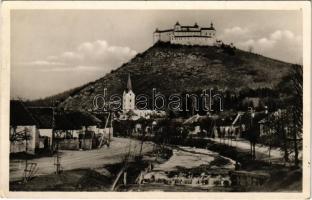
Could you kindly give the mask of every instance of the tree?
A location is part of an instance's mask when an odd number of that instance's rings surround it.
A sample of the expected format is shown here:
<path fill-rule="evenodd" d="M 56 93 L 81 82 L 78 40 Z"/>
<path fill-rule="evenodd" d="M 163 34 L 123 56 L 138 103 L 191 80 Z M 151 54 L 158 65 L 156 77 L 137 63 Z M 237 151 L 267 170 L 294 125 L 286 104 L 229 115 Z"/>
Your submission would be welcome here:
<path fill-rule="evenodd" d="M 136 122 L 140 124 L 141 124 L 141 142 L 139 156 L 141 156 L 143 148 L 143 146 L 145 138 L 146 133 L 146 129 L 149 124 L 151 124 L 152 120 L 143 118 L 141 118 L 143 117 L 139 118 Z"/>
<path fill-rule="evenodd" d="M 293 95 L 290 100 L 291 100 L 290 106 L 289 110 L 292 115 L 292 140 L 294 145 L 295 161 L 295 166 L 298 166 L 299 162 L 298 154 L 299 142 L 299 140 L 300 142 L 302 137 L 303 117 L 303 69 L 301 65 L 293 65 L 291 73 L 291 83 L 293 90 Z"/>
<path fill-rule="evenodd" d="M 254 48 L 253 47 L 251 44 L 248 48 L 248 50 L 251 54 L 252 53 Z"/>

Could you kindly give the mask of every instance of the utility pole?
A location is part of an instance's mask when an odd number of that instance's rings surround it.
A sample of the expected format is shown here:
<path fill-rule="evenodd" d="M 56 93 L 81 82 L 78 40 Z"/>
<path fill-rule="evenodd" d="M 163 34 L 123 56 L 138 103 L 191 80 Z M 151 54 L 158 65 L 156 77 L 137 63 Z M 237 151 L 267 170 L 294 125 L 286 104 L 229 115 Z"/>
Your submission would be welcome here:
<path fill-rule="evenodd" d="M 251 155 L 252 159 L 255 159 L 255 135 L 252 135 L 254 134 L 250 132 L 253 131 L 253 119 L 255 115 L 254 111 L 252 107 L 248 107 L 250 111 L 250 128 L 249 135 L 250 133 L 249 138 L 250 138 L 249 141 L 250 139 Z"/>
<path fill-rule="evenodd" d="M 52 104 L 53 104 L 52 109 L 52 117 L 53 115 L 52 122 L 52 148 L 53 150 L 55 145 L 56 147 L 56 160 L 54 164 L 56 167 L 56 174 L 60 174 L 61 170 L 61 166 L 59 150 L 59 137 L 56 137 L 56 121 L 55 119 L 57 114 L 55 108 L 55 101 L 53 101 Z M 55 141 L 56 139 L 56 143 Z"/>
<path fill-rule="evenodd" d="M 272 146 L 271 141 L 271 133 L 270 126 L 269 117 L 268 106 L 265 106 L 266 121 L 267 127 L 266 134 L 267 134 L 269 138 L 268 137 L 269 141 L 269 165 L 271 165 L 271 154 L 270 156 L 271 152 L 271 144 Z"/>
<path fill-rule="evenodd" d="M 60 174 L 61 170 L 60 156 L 59 153 L 59 141 L 57 141 L 57 148 L 56 146 L 57 151 L 56 160 L 56 165 L 55 163 L 56 167 L 56 174 Z"/>
<path fill-rule="evenodd" d="M 109 133 L 108 146 L 110 146 L 111 138 L 111 131 L 113 128 L 113 122 L 112 124 L 113 120 L 113 116 L 114 116 L 112 111 L 110 109 L 110 124 Z"/>
<path fill-rule="evenodd" d="M 24 175 L 24 181 L 26 184 L 27 180 L 28 165 L 28 159 L 27 154 L 28 150 L 28 146 L 27 141 L 28 143 L 27 136 L 27 130 L 25 127 L 24 131 L 25 135 L 25 148 L 26 158 L 25 162 Z"/>

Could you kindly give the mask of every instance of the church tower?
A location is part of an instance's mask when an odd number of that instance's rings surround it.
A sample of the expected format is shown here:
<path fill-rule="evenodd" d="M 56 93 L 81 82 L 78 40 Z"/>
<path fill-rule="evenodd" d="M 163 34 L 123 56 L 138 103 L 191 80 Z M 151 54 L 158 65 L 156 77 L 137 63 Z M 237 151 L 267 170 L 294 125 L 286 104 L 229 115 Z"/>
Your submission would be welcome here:
<path fill-rule="evenodd" d="M 132 86 L 130 74 L 128 76 L 127 87 L 123 94 L 123 111 L 125 111 L 134 110 L 135 108 L 135 95 L 132 90 Z"/>

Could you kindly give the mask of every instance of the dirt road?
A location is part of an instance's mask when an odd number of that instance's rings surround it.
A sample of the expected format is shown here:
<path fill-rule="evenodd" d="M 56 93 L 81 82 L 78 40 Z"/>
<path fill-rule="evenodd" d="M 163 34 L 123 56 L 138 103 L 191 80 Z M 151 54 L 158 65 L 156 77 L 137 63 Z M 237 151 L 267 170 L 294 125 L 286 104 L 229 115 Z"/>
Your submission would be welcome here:
<path fill-rule="evenodd" d="M 256 159 L 261 160 L 267 161 L 270 159 L 271 161 L 272 162 L 283 163 L 284 161 L 283 156 L 283 152 L 281 149 L 277 148 L 272 148 L 270 154 L 270 158 L 269 157 L 269 148 L 270 147 L 258 144 L 257 144 L 255 149 L 256 151 Z M 231 141 L 227 140 L 221 140 L 221 142 L 219 138 L 207 138 L 207 139 L 220 144 L 224 144 L 235 147 L 244 151 L 250 151 L 250 142 L 243 139 L 236 140 Z M 300 150 L 299 154 L 299 158 L 302 159 L 302 153 Z M 292 157 L 294 156 L 293 153 L 289 156 L 291 160 L 295 159 Z"/>
<path fill-rule="evenodd" d="M 86 151 L 78 151 L 62 150 L 60 151 L 61 159 L 61 170 L 68 170 L 82 168 L 87 168 L 96 169 L 108 164 L 113 164 L 121 162 L 124 157 L 128 152 L 130 147 L 132 155 L 138 155 L 140 150 L 140 141 L 124 138 L 114 138 L 109 148 L 105 146 L 99 149 L 95 149 Z M 43 157 L 41 158 L 29 160 L 29 162 L 37 163 L 38 169 L 36 175 L 41 175 L 50 174 L 55 172 L 55 157 Z M 10 162 L 10 181 L 21 180 L 23 176 L 23 172 L 25 165 L 25 161 L 23 160 L 12 159 Z M 145 142 L 143 148 L 143 153 L 147 152 L 152 151 L 153 144 L 149 142 Z"/>

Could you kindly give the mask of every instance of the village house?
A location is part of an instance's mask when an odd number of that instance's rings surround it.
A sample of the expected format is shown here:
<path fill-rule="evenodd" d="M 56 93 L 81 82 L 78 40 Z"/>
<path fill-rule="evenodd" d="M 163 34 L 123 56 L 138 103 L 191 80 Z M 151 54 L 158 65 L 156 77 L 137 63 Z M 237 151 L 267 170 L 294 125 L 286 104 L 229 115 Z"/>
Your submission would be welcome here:
<path fill-rule="evenodd" d="M 11 100 L 10 105 L 10 152 L 13 153 L 25 152 L 30 154 L 34 154 L 40 150 L 55 150 L 56 148 L 73 150 L 84 149 L 91 149 L 97 147 L 98 139 L 99 138 L 108 131 L 101 126 L 102 121 L 90 113 L 81 111 L 65 111 L 55 110 L 51 107 L 28 107 L 21 101 Z M 112 133 L 112 128 L 109 129 Z"/>
<path fill-rule="evenodd" d="M 113 138 L 114 136 L 113 122 L 116 117 L 115 117 L 114 113 L 110 113 L 106 112 L 108 113 L 93 113 L 94 116 L 100 120 L 101 120 L 101 122 L 98 126 L 98 130 L 97 134 L 99 134 L 103 136 L 104 138 L 109 139 Z"/>
<path fill-rule="evenodd" d="M 268 113 L 261 118 L 262 119 L 258 121 L 259 129 L 259 135 L 260 137 L 268 134 L 271 133 L 275 132 L 273 127 L 272 124 L 273 123 L 283 115 L 286 111 L 281 109 L 280 109 L 276 111 L 271 113 Z M 285 127 L 286 131 L 288 131 L 287 124 Z"/>
<path fill-rule="evenodd" d="M 241 123 L 241 117 L 242 113 L 238 113 L 232 112 L 233 113 L 228 113 L 221 115 L 222 116 L 218 115 L 201 116 L 197 114 L 192 116 L 184 121 L 183 125 L 186 126 L 191 127 L 190 132 L 189 130 L 189 135 L 200 135 L 206 137 L 211 137 L 215 138 L 220 137 L 225 138 L 223 137 L 229 138 L 229 137 L 238 139 L 237 138 L 241 137 L 241 132 L 245 130 L 245 125 Z"/>
<path fill-rule="evenodd" d="M 39 133 L 39 148 L 48 148 L 52 146 L 53 122 L 53 108 L 49 107 L 28 107 L 28 109 L 35 120 L 36 120 L 37 124 L 37 129 Z"/>
<path fill-rule="evenodd" d="M 192 129 L 189 131 L 189 135 L 198 135 L 202 130 L 201 128 L 200 125 L 201 124 L 203 120 L 207 119 L 207 116 L 200 116 L 199 114 L 195 114 L 197 115 L 194 115 L 185 120 L 183 123 L 184 126 L 187 126 Z M 203 130 L 203 131 L 207 131 L 205 130 Z"/>
<path fill-rule="evenodd" d="M 58 148 L 63 149 L 68 149 L 73 150 L 84 149 L 88 150 L 97 147 L 97 141 L 99 132 L 99 128 L 102 121 L 93 115 L 87 112 L 83 111 L 61 111 L 56 114 L 55 131 L 55 138 L 58 142 Z"/>
<path fill-rule="evenodd" d="M 241 118 L 243 114 L 242 112 L 237 112 L 239 113 L 229 113 L 225 116 L 223 116 L 219 117 L 216 121 L 216 125 L 214 129 L 214 132 L 220 137 L 230 138 L 237 139 L 241 137 L 242 136 L 242 132 L 244 132 L 246 128 L 245 124 L 242 123 Z"/>
<path fill-rule="evenodd" d="M 16 153 L 25 152 L 31 154 L 35 154 L 36 149 L 39 147 L 39 133 L 37 128 L 38 124 L 37 122 L 26 107 L 21 101 L 13 100 L 10 103 L 10 153 Z"/>

